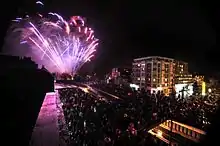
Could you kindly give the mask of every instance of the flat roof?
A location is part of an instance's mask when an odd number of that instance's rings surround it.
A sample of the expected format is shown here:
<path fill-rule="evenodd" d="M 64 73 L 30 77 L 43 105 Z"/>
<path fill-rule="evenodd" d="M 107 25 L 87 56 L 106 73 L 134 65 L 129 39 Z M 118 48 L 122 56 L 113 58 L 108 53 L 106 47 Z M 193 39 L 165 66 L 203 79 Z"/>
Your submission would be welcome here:
<path fill-rule="evenodd" d="M 33 130 L 31 139 L 30 144 L 30 146 L 59 146 L 59 138 L 58 119 L 56 101 L 56 94 L 54 93 L 47 93 L 46 95 L 40 111 L 37 119 L 36 124 Z"/>
<path fill-rule="evenodd" d="M 134 59 L 134 61 L 139 61 L 146 60 L 154 58 L 157 58 L 171 60 L 176 60 L 171 58 L 166 57 L 156 56 L 149 56 L 147 57 L 143 57 Z"/>

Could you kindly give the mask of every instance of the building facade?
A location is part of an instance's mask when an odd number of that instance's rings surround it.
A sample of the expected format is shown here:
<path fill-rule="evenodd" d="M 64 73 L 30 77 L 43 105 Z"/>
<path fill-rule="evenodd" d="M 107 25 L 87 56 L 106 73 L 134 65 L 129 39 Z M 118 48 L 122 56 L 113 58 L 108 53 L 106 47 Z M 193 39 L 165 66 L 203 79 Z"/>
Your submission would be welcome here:
<path fill-rule="evenodd" d="M 188 63 L 181 61 L 175 60 L 171 58 L 156 56 L 148 56 L 150 57 L 146 57 L 134 59 L 132 70 L 133 74 L 132 78 L 132 82 L 137 85 L 146 90 L 150 90 L 152 93 L 152 90 L 156 91 L 161 90 L 166 94 L 167 94 L 171 93 L 176 83 L 177 84 L 189 84 L 193 82 L 193 78 L 191 74 L 189 74 L 188 67 Z"/>
<path fill-rule="evenodd" d="M 113 68 L 111 72 L 111 73 L 106 76 L 107 83 L 122 84 L 127 85 L 132 82 L 131 75 L 132 77 L 132 71 L 131 67 L 121 67 L 119 68 Z"/>
<path fill-rule="evenodd" d="M 140 88 L 145 88 L 143 89 L 151 91 L 164 90 L 162 91 L 166 94 L 170 93 L 173 88 L 174 84 L 175 68 L 175 60 L 170 58 L 155 56 L 149 56 L 151 57 L 147 57 L 134 59 L 132 70 L 133 72 L 133 83 L 140 86 Z"/>
<path fill-rule="evenodd" d="M 192 74 L 183 74 L 181 75 L 175 75 L 175 84 L 188 84 L 193 82 L 193 79 Z"/>
<path fill-rule="evenodd" d="M 188 63 L 181 61 L 175 60 L 175 74 L 174 72 L 175 76 L 175 84 L 185 84 L 192 83 L 193 81 L 193 79 L 192 74 L 189 74 L 188 67 Z"/>
<path fill-rule="evenodd" d="M 177 76 L 181 76 L 189 74 L 188 69 L 188 63 L 181 61 L 175 60 L 175 75 Z"/>

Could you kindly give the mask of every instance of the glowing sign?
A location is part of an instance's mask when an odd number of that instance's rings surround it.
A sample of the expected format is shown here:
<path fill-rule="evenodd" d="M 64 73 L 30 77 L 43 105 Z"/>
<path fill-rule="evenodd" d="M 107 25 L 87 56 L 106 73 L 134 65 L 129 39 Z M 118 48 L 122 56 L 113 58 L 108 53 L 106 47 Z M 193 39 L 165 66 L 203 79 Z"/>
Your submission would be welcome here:
<path fill-rule="evenodd" d="M 193 88 L 192 84 L 176 84 L 175 87 L 176 94 L 178 97 L 179 94 L 185 96 L 183 97 L 187 96 L 191 96 L 193 93 Z"/>

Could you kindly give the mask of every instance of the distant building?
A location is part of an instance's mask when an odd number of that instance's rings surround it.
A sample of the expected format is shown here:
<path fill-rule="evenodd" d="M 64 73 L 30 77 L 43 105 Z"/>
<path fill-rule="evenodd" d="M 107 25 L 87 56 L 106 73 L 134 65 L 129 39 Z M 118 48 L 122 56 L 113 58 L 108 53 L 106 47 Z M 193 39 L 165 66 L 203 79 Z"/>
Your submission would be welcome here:
<path fill-rule="evenodd" d="M 131 81 L 132 69 L 128 67 L 121 67 L 119 68 L 113 68 L 111 72 L 111 73 L 106 76 L 106 79 L 108 83 L 121 84 L 127 84 L 131 83 Z"/>
<path fill-rule="evenodd" d="M 188 74 L 189 74 L 188 69 L 188 63 L 181 61 L 175 60 L 175 75 L 178 76 L 182 76 Z"/>
<path fill-rule="evenodd" d="M 204 81 L 204 76 L 198 75 L 197 75 L 193 78 L 194 82 L 196 81 L 198 85 L 202 85 L 202 84 Z"/>
<path fill-rule="evenodd" d="M 189 74 L 188 67 L 188 63 L 181 61 L 175 60 L 175 74 L 174 72 L 175 76 L 175 84 L 188 84 L 193 82 L 193 78 L 192 74 Z"/>
<path fill-rule="evenodd" d="M 166 94 L 170 93 L 173 87 L 174 82 L 175 64 L 175 60 L 170 58 L 155 56 L 149 56 L 151 57 L 147 57 L 134 59 L 132 70 L 133 72 L 133 83 L 137 85 L 139 85 L 140 88 L 144 88 L 146 90 L 151 90 L 149 91 L 158 90 L 164 90 L 162 91 Z"/>
<path fill-rule="evenodd" d="M 186 74 L 184 75 L 185 74 L 182 75 L 178 76 L 180 75 L 175 76 L 175 84 L 186 84 L 194 82 L 193 81 L 193 79 L 192 74 Z"/>
<path fill-rule="evenodd" d="M 175 60 L 171 58 L 156 56 L 148 56 L 150 57 L 146 57 L 134 59 L 132 66 L 133 77 L 132 80 L 133 83 L 140 86 L 140 88 L 144 88 L 145 90 L 149 90 L 152 92 L 153 90 L 158 91 L 156 90 L 161 90 L 166 94 L 167 94 L 171 93 L 175 86 L 175 84 L 185 84 L 192 83 L 193 81 L 192 75 L 188 73 L 188 63 L 181 61 Z"/>
<path fill-rule="evenodd" d="M 200 94 L 205 95 L 206 89 L 206 83 L 204 81 L 204 76 L 199 75 L 195 75 L 193 79 L 194 85 L 194 94 L 197 95 L 202 95 Z"/>

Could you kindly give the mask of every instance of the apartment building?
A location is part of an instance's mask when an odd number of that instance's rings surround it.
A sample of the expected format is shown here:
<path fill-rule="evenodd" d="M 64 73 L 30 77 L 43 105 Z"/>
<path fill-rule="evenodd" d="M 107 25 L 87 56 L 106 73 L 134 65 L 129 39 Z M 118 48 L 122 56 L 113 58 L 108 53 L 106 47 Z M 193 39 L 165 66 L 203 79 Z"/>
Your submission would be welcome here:
<path fill-rule="evenodd" d="M 154 91 L 161 90 L 166 94 L 170 93 L 174 85 L 175 67 L 175 60 L 170 58 L 157 56 L 151 56 L 147 57 L 134 59 L 134 61 L 132 65 L 133 77 L 133 83 L 138 85 L 146 90 L 150 90 L 151 91 L 156 90 Z"/>

